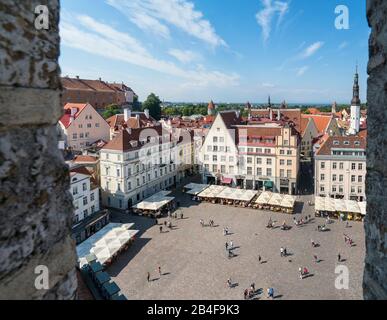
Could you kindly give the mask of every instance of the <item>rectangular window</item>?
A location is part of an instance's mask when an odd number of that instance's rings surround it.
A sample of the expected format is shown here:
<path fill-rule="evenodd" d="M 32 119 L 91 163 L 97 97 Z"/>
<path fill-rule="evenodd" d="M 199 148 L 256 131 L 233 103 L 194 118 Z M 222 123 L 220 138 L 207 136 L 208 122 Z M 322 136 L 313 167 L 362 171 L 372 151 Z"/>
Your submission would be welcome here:
<path fill-rule="evenodd" d="M 216 162 L 217 160 L 217 155 L 213 155 L 213 161 Z"/>
<path fill-rule="evenodd" d="M 351 175 L 351 182 L 355 182 L 356 180 L 356 176 L 355 175 Z"/>
<path fill-rule="evenodd" d="M 281 159 L 280 161 L 280 165 L 284 165 L 285 164 L 285 160 Z"/>
<path fill-rule="evenodd" d="M 271 165 L 272 164 L 272 160 L 273 159 L 270 158 L 266 159 L 266 163 L 267 165 Z"/>
<path fill-rule="evenodd" d="M 272 169 L 271 168 L 267 168 L 267 176 L 270 176 L 268 177 L 272 176 Z"/>
<path fill-rule="evenodd" d="M 225 165 L 221 165 L 221 173 L 225 173 Z"/>
<path fill-rule="evenodd" d="M 73 133 L 73 139 L 77 139 L 77 133 Z"/>
<path fill-rule="evenodd" d="M 292 160 L 287 160 L 287 165 L 290 166 L 292 165 Z"/>
<path fill-rule="evenodd" d="M 284 169 L 280 169 L 280 177 L 282 177 L 282 179 L 285 175 Z"/>
<path fill-rule="evenodd" d="M 92 127 L 91 123 L 88 123 L 87 126 L 87 128 L 91 128 Z"/>
<path fill-rule="evenodd" d="M 325 176 L 326 175 L 322 174 L 320 176 L 320 181 L 324 181 L 325 180 Z"/>
<path fill-rule="evenodd" d="M 364 164 L 360 163 L 358 165 L 358 170 L 362 170 L 363 169 L 363 165 Z"/>
<path fill-rule="evenodd" d="M 252 157 L 247 157 L 247 162 L 248 164 L 252 164 Z"/>
<path fill-rule="evenodd" d="M 79 194 L 78 193 L 78 188 L 77 187 L 73 187 L 73 195 Z"/>
<path fill-rule="evenodd" d="M 262 158 L 259 157 L 257 158 L 256 159 L 257 164 L 262 164 Z"/>
<path fill-rule="evenodd" d="M 351 166 L 352 170 L 355 170 L 356 168 L 356 163 L 352 163 Z"/>
<path fill-rule="evenodd" d="M 364 182 L 363 181 L 362 177 L 363 178 L 360 174 L 360 176 L 358 176 L 358 182 L 360 183 Z"/>
<path fill-rule="evenodd" d="M 94 193 L 93 191 L 90 195 L 90 201 L 94 201 L 95 199 Z"/>
<path fill-rule="evenodd" d="M 344 165 L 341 161 L 339 164 L 339 169 L 342 170 L 343 170 L 344 166 Z"/>
<path fill-rule="evenodd" d="M 257 168 L 257 176 L 262 176 L 262 168 Z"/>
<path fill-rule="evenodd" d="M 320 192 L 325 192 L 325 188 L 324 185 L 321 185 L 320 188 Z"/>
<path fill-rule="evenodd" d="M 332 181 L 336 181 L 337 179 L 337 177 L 335 173 L 332 177 Z"/>
<path fill-rule="evenodd" d="M 213 165 L 212 167 L 212 171 L 215 172 L 217 172 L 217 165 Z"/>
<path fill-rule="evenodd" d="M 252 175 L 252 167 L 247 167 L 247 175 Z"/>
<path fill-rule="evenodd" d="M 87 184 L 85 183 L 83 183 L 82 186 L 83 191 L 86 191 L 87 189 Z"/>
<path fill-rule="evenodd" d="M 292 170 L 287 170 L 287 176 L 289 179 L 292 175 Z"/>
<path fill-rule="evenodd" d="M 83 197 L 83 205 L 87 205 L 88 201 L 87 197 Z"/>
<path fill-rule="evenodd" d="M 320 164 L 320 168 L 323 169 L 325 169 L 325 162 L 321 162 Z"/>
<path fill-rule="evenodd" d="M 337 169 L 337 163 L 335 162 L 333 162 L 333 166 L 332 167 L 333 169 Z"/>

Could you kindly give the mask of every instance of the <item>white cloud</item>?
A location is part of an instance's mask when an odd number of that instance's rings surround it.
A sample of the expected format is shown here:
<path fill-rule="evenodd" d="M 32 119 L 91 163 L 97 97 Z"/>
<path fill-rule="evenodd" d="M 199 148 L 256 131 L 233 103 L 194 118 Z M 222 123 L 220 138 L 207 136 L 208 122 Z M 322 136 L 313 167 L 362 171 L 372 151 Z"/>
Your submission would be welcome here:
<path fill-rule="evenodd" d="M 320 41 L 314 43 L 305 49 L 301 55 L 301 58 L 306 58 L 310 57 L 316 53 L 324 44 L 324 42 Z"/>
<path fill-rule="evenodd" d="M 213 46 L 226 46 L 226 42 L 218 35 L 210 22 L 203 17 L 203 13 L 197 10 L 192 2 L 185 0 L 106 0 L 107 3 L 121 12 L 140 28 L 164 36 L 169 35 L 170 31 L 166 24 L 172 25 L 188 34 Z"/>
<path fill-rule="evenodd" d="M 266 0 L 261 0 L 262 6 L 263 4 L 263 9 L 256 14 L 256 19 L 258 23 L 262 29 L 262 34 L 264 42 L 268 40 L 270 36 L 272 28 L 272 21 L 275 15 L 278 15 L 277 26 L 280 24 L 283 18 L 289 9 L 289 2 L 278 1 Z"/>
<path fill-rule="evenodd" d="M 304 66 L 300 68 L 297 70 L 297 76 L 301 76 L 305 74 L 305 73 L 309 68 L 309 66 Z"/>
<path fill-rule="evenodd" d="M 200 56 L 196 53 L 189 50 L 171 49 L 168 52 L 169 54 L 178 60 L 183 63 L 188 63 L 198 59 L 199 57 Z"/>
<path fill-rule="evenodd" d="M 171 62 L 159 59 L 153 56 L 138 40 L 107 25 L 99 22 L 88 16 L 83 15 L 70 19 L 61 19 L 60 34 L 63 45 L 84 51 L 94 55 L 97 55 L 135 65 L 165 74 L 184 79 L 193 85 L 223 87 L 237 85 L 239 78 L 236 73 L 228 74 L 218 71 L 210 71 L 203 67 L 192 69 L 184 69 L 177 66 Z"/>

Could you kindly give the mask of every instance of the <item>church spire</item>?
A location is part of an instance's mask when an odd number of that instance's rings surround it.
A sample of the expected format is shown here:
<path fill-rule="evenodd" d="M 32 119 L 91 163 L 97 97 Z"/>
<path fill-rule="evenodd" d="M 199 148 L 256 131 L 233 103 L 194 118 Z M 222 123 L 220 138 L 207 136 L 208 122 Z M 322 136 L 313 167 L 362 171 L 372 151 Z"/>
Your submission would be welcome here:
<path fill-rule="evenodd" d="M 352 106 L 360 106 L 361 104 L 360 97 L 359 80 L 358 70 L 358 66 L 356 63 L 356 70 L 354 78 L 353 93 L 353 97 L 351 103 Z"/>
<path fill-rule="evenodd" d="M 269 94 L 268 99 L 268 106 L 270 109 L 272 105 L 271 104 L 271 98 Z"/>

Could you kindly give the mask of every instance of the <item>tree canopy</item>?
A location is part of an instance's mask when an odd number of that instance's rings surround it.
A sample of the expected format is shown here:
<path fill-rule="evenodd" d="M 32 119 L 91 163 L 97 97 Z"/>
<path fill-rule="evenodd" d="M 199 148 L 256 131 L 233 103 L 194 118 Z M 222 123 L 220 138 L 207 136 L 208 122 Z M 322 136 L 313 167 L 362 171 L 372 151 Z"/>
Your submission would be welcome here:
<path fill-rule="evenodd" d="M 106 119 L 114 115 L 122 113 L 122 110 L 118 105 L 112 104 L 108 106 L 107 106 L 105 110 L 103 111 L 102 115 L 104 119 Z"/>
<path fill-rule="evenodd" d="M 142 104 L 142 110 L 148 109 L 150 114 L 154 119 L 159 120 L 160 120 L 161 116 L 161 101 L 158 96 L 157 96 L 153 93 L 152 92 Z"/>

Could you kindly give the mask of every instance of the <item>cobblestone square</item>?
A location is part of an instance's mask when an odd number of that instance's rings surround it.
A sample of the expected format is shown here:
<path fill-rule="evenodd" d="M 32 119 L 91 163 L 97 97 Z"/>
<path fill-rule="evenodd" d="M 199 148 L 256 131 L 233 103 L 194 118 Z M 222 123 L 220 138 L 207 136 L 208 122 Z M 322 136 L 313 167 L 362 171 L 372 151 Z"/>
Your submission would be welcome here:
<path fill-rule="evenodd" d="M 174 229 L 161 233 L 152 219 L 131 215 L 115 214 L 113 218 L 125 222 L 136 222 L 135 227 L 141 229 L 141 234 L 129 249 L 120 256 L 108 270 L 128 299 L 243 299 L 243 291 L 254 283 L 257 290 L 262 288 L 265 293 L 256 295 L 254 299 L 266 299 L 266 289 L 273 286 L 276 299 L 362 299 L 362 289 L 363 263 L 365 250 L 363 224 L 358 222 L 351 222 L 347 229 L 344 222 L 335 221 L 329 225 L 330 231 L 324 232 L 316 231 L 317 226 L 325 223 L 325 219 L 315 218 L 304 226 L 298 227 L 293 225 L 293 217 L 300 219 L 302 214 L 290 215 L 214 204 L 193 202 L 188 195 L 178 195 L 184 219 L 172 219 Z M 349 268 L 349 289 L 337 290 L 335 286 L 337 259 L 338 252 L 342 258 L 341 264 Z M 280 226 L 283 221 L 292 226 L 291 230 L 284 231 L 279 228 L 267 229 L 266 225 L 270 217 Z M 236 256 L 228 259 L 225 248 L 225 242 L 230 240 L 234 243 Z M 301 280 L 298 273 L 299 266 L 306 266 L 309 270 L 310 276 Z M 300 210 L 303 215 L 312 214 L 313 208 L 307 205 L 307 199 L 303 198 L 304 204 Z M 344 243 L 344 233 L 349 235 L 354 241 L 355 245 L 350 247 Z M 216 227 L 200 227 L 200 218 L 207 223 L 212 218 Z M 289 257 L 280 257 L 280 246 L 288 248 Z M 229 276 L 235 284 L 234 288 L 229 288 L 226 283 Z M 224 236 L 223 229 L 227 225 L 230 229 L 232 235 Z M 312 239 L 321 246 L 312 249 Z M 151 281 L 147 282 L 147 272 L 151 272 Z M 320 263 L 315 263 L 314 254 L 320 259 Z M 260 254 L 264 263 L 259 263 L 258 258 Z M 158 266 L 161 266 L 162 276 L 158 272 Z M 165 217 L 159 223 L 164 223 Z"/>

